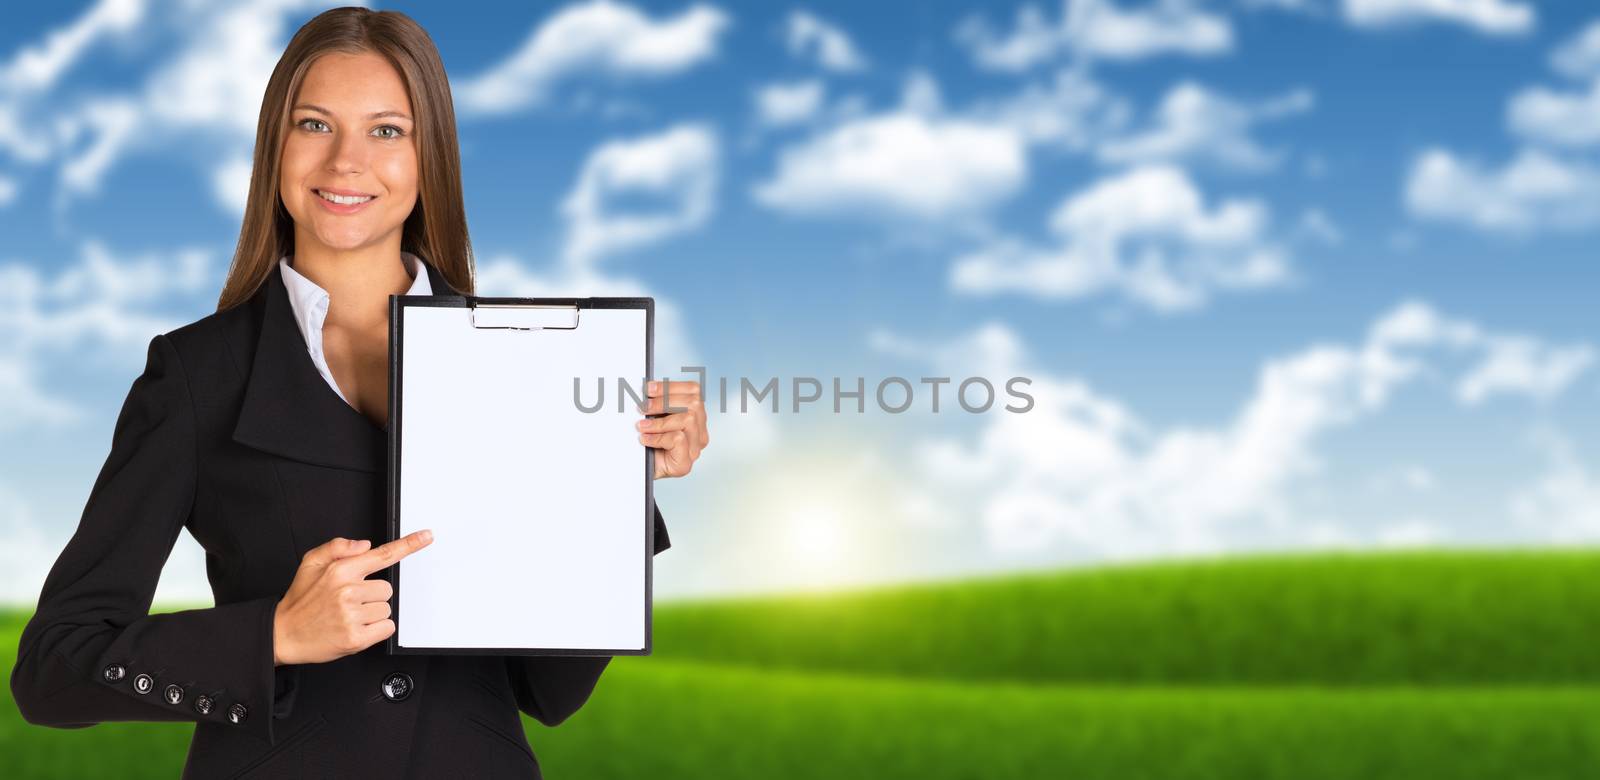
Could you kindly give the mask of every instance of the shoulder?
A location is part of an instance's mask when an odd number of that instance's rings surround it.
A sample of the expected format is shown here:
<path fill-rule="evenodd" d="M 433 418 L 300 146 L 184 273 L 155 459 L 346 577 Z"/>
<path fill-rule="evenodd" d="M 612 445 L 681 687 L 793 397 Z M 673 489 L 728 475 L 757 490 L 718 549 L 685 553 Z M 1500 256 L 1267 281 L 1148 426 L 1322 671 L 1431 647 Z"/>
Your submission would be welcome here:
<path fill-rule="evenodd" d="M 227 376 L 242 377 L 247 374 L 252 361 L 260 322 L 261 294 L 256 295 L 233 308 L 214 312 L 157 336 L 171 344 L 186 373 L 219 378 Z"/>

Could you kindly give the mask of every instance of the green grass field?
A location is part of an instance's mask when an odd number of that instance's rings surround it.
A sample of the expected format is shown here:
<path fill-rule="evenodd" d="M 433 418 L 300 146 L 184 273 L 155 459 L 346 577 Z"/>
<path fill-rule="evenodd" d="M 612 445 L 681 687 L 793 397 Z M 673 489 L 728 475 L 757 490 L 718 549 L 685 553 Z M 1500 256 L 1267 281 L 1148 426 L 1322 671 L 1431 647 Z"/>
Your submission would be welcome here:
<path fill-rule="evenodd" d="M 616 659 L 585 709 L 555 730 L 524 720 L 547 776 L 554 778 L 1228 778 L 1455 778 L 1591 778 L 1600 776 L 1600 553 L 1531 551 L 1292 556 L 1149 565 L 904 586 L 852 593 L 659 604 L 655 657 Z M 29 727 L 8 702 L 0 711 L 0 775 L 10 778 L 173 777 L 181 765 L 190 730 L 173 724 L 108 724 L 74 732 Z M 0 668 L 9 673 L 24 613 L 0 616 Z"/>

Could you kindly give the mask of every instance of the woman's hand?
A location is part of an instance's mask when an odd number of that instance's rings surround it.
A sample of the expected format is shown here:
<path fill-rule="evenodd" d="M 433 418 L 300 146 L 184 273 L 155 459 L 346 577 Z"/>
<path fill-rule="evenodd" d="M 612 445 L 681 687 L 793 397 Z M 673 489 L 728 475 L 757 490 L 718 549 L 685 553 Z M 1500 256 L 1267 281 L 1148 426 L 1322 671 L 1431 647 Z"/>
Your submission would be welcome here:
<path fill-rule="evenodd" d="M 641 443 L 658 450 L 655 459 L 655 478 L 687 476 L 690 472 L 695 461 L 709 442 L 706 414 L 699 383 L 684 381 L 650 381 L 647 386 L 647 399 L 643 413 L 648 415 L 668 412 L 668 403 L 673 411 L 660 417 L 647 417 L 637 424 Z"/>
<path fill-rule="evenodd" d="M 274 665 L 328 662 L 361 651 L 395 633 L 389 602 L 393 587 L 386 581 L 365 579 L 431 543 L 432 532 L 423 529 L 369 551 L 370 541 L 335 538 L 307 552 L 288 590 L 276 607 L 274 622 Z"/>

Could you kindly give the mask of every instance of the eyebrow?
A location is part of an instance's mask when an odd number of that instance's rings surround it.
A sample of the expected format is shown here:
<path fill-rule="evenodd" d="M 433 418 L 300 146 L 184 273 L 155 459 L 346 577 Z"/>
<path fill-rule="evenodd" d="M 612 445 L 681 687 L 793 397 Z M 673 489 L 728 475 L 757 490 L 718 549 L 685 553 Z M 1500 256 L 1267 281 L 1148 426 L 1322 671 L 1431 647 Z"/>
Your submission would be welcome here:
<path fill-rule="evenodd" d="M 372 119 L 391 117 L 401 118 L 411 121 L 411 117 L 402 112 L 393 110 L 385 110 L 370 114 L 365 118 Z M 327 116 L 332 117 L 334 113 L 324 108 L 313 104 L 298 104 L 291 110 L 309 110 L 321 113 Z"/>

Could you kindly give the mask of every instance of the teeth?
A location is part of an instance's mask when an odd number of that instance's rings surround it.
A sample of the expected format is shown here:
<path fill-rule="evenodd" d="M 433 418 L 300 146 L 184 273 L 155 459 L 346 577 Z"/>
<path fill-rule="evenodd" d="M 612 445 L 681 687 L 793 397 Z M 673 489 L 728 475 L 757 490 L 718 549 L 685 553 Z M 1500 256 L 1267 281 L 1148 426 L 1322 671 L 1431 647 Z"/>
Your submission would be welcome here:
<path fill-rule="evenodd" d="M 317 194 L 324 199 L 339 204 L 348 205 L 352 205 L 366 202 L 372 199 L 372 196 L 351 196 L 335 195 L 318 190 Z"/>

